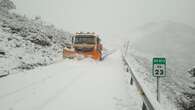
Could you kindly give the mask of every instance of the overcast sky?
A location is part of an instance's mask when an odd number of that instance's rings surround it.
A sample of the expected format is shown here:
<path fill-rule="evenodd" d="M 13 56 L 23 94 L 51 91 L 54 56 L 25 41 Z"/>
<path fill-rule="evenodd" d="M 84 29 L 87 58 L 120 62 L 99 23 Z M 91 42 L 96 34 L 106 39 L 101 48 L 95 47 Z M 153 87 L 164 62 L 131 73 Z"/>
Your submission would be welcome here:
<path fill-rule="evenodd" d="M 168 20 L 185 23 L 195 27 L 195 0 L 15 0 L 16 5 L 19 12 L 28 16 L 32 16 L 39 15 L 45 20 L 50 23 L 54 24 L 55 26 L 71 32 L 78 31 L 93 31 L 102 33 L 106 33 L 110 35 L 123 35 L 120 33 L 128 34 L 129 30 L 136 27 L 151 21 Z"/>

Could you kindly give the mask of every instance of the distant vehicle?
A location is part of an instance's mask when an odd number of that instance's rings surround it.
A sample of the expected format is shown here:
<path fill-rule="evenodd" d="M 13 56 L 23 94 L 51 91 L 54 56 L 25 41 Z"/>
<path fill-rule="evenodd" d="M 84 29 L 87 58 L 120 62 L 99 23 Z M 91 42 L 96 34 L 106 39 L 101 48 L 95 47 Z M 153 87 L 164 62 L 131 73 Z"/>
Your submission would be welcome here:
<path fill-rule="evenodd" d="M 99 37 L 96 33 L 92 32 L 92 33 L 89 32 L 85 33 L 81 32 L 77 32 L 72 38 L 72 43 L 70 47 L 68 48 L 64 48 L 63 53 L 64 58 L 68 58 L 83 57 L 88 57 L 92 58 L 96 60 L 102 60 L 102 49 L 103 49 L 100 38 Z"/>

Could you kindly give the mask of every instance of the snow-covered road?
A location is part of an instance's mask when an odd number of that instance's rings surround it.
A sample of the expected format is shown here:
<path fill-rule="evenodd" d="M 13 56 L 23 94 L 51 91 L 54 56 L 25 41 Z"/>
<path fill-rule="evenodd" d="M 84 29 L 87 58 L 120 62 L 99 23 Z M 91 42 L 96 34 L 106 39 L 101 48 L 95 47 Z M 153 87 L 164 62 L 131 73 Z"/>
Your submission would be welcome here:
<path fill-rule="evenodd" d="M 59 63 L 44 67 L 39 68 L 26 73 L 15 74 L 4 78 L 0 78 L 0 110 L 66 110 L 129 110 L 141 110 L 141 100 L 135 87 L 134 86 L 130 87 L 129 85 L 128 74 L 124 70 L 119 50 L 101 62 L 96 62 L 90 59 L 85 59 L 80 61 L 72 60 L 65 60 Z"/>

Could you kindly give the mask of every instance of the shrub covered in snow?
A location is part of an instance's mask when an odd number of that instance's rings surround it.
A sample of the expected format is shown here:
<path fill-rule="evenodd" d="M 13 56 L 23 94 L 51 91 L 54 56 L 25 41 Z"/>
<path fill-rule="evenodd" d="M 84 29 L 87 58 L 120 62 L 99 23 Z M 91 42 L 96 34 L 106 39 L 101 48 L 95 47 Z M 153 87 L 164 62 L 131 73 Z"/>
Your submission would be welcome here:
<path fill-rule="evenodd" d="M 195 110 L 195 94 L 189 93 L 183 93 L 183 94 L 185 98 L 181 98 L 181 97 L 177 99 L 178 107 L 182 110 Z"/>
<path fill-rule="evenodd" d="M 8 0 L 0 0 L 0 9 L 8 10 L 13 9 L 17 8 L 16 7 L 12 1 Z"/>

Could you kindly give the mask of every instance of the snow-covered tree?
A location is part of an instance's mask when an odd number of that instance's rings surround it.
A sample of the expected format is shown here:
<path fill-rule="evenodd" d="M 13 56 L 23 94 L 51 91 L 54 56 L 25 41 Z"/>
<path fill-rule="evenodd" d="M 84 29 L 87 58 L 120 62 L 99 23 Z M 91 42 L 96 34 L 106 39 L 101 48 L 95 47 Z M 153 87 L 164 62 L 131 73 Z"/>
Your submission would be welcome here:
<path fill-rule="evenodd" d="M 7 10 L 16 9 L 16 7 L 14 3 L 10 0 L 0 0 L 0 8 L 3 9 Z"/>
<path fill-rule="evenodd" d="M 192 77 L 195 77 L 195 67 L 194 67 L 188 71 L 189 75 L 190 73 Z"/>

